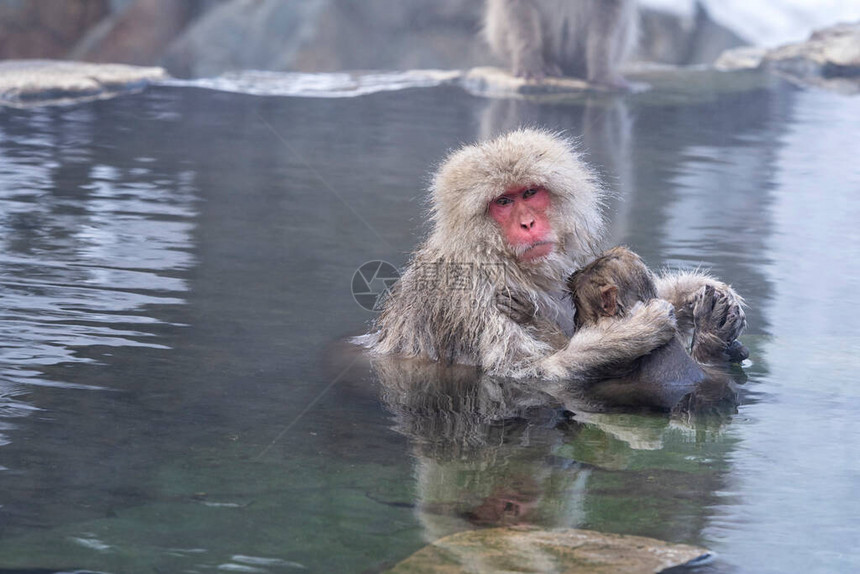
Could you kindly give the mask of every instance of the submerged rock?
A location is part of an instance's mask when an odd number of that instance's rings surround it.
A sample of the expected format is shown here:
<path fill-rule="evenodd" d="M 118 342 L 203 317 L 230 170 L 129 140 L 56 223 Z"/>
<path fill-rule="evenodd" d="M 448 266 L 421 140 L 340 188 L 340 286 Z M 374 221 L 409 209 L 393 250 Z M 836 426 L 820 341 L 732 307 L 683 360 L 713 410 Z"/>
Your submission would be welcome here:
<path fill-rule="evenodd" d="M 143 67 L 115 64 L 90 64 L 48 60 L 12 60 L 0 62 L 0 105 L 26 106 L 31 105 L 41 105 L 88 99 L 106 98 L 124 92 L 145 87 L 148 83 L 168 77 L 163 69 L 155 67 Z"/>
<path fill-rule="evenodd" d="M 425 573 L 495 572 L 517 572 L 581 574 L 613 574 L 619 572 L 630 574 L 654 573 L 676 566 L 707 561 L 712 556 L 706 549 L 636 536 L 629 536 L 574 529 L 544 530 L 532 527 L 518 527 L 466 531 L 443 538 L 413 554 L 390 570 L 390 574 Z"/>
<path fill-rule="evenodd" d="M 807 41 L 783 46 L 769 50 L 742 48 L 725 52 L 714 65 L 721 70 L 731 70 L 759 68 L 774 71 L 797 83 L 820 86 L 845 92 L 860 93 L 860 22 L 848 24 L 841 24 L 814 32 Z"/>

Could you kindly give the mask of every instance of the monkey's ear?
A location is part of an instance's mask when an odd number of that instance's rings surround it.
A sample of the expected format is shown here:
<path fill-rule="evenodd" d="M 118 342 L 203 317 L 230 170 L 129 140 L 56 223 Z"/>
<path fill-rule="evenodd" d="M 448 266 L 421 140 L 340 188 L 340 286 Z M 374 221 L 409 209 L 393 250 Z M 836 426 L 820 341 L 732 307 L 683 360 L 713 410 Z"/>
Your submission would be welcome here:
<path fill-rule="evenodd" d="M 615 285 L 607 285 L 600 288 L 602 311 L 605 316 L 615 316 L 617 312 L 617 294 L 618 290 Z"/>

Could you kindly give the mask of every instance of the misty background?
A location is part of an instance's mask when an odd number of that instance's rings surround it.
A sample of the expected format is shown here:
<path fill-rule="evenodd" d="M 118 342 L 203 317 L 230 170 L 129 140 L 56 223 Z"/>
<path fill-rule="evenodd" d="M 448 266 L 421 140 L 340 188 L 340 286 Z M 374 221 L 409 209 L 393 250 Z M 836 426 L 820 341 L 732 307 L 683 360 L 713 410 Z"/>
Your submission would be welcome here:
<path fill-rule="evenodd" d="M 471 0 L 303 0 L 66 0 L 62 1 L 0 0 L 0 59 L 42 58 L 164 66 L 175 77 L 207 77 L 238 69 L 313 72 L 425 68 L 460 69 L 496 63 L 480 37 L 482 2 Z M 775 46 L 805 39 L 812 30 L 838 22 L 860 19 L 860 2 L 838 0 L 777 0 L 752 2 L 741 0 L 641 0 L 641 31 L 637 60 L 677 65 L 710 64 L 725 50 L 743 45 Z"/>

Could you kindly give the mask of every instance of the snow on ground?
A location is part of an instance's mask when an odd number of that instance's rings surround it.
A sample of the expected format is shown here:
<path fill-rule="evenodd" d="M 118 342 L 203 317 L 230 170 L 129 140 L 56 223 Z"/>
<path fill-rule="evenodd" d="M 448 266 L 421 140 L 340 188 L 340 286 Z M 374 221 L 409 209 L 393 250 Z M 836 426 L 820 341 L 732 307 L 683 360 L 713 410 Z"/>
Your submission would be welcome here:
<path fill-rule="evenodd" d="M 701 0 L 701 2 L 715 21 L 730 29 L 751 44 L 772 47 L 806 39 L 813 30 L 841 22 L 860 21 L 860 0 Z M 674 13 L 683 18 L 691 18 L 695 11 L 695 5 L 699 0 L 639 0 L 642 6 Z"/>

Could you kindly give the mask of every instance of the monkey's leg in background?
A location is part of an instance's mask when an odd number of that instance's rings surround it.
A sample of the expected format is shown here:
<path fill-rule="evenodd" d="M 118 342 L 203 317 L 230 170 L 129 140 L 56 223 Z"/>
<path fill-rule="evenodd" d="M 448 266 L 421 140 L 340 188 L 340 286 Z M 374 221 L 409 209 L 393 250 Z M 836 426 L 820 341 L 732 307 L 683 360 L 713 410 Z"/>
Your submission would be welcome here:
<path fill-rule="evenodd" d="M 487 26 L 490 43 L 498 54 L 508 60 L 512 73 L 516 76 L 531 79 L 541 79 L 546 76 L 548 68 L 543 55 L 544 40 L 539 8 L 529 0 L 490 0 L 488 4 Z"/>
<path fill-rule="evenodd" d="M 629 0 L 602 0 L 591 4 L 594 13 L 587 24 L 586 51 L 587 79 L 591 83 L 616 89 L 631 90 L 631 85 L 618 73 L 618 68 L 627 51 L 631 27 L 635 23 L 630 20 L 636 17 L 635 10 L 630 9 Z"/>

